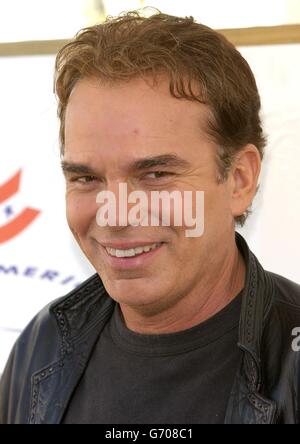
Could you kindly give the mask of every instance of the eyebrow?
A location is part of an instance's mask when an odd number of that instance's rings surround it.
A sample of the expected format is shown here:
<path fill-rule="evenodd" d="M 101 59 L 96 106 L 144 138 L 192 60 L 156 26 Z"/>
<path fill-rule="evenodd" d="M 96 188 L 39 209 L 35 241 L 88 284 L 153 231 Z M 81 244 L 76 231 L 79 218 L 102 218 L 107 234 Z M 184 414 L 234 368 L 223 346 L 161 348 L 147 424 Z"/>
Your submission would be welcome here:
<path fill-rule="evenodd" d="M 78 163 L 63 161 L 61 163 L 61 167 L 64 174 L 68 174 L 66 173 L 73 174 L 80 174 L 95 175 L 95 173 L 92 168 L 87 165 Z"/>
<path fill-rule="evenodd" d="M 163 155 L 148 157 L 134 161 L 129 166 L 129 170 L 141 170 L 161 166 L 171 167 L 184 168 L 190 167 L 192 165 L 186 160 L 181 158 L 175 154 L 167 154 Z"/>
<path fill-rule="evenodd" d="M 156 167 L 188 168 L 191 167 L 191 163 L 175 154 L 163 154 L 165 155 L 153 156 L 144 158 L 131 162 L 128 166 L 128 171 L 138 171 Z M 89 166 L 84 164 L 65 161 L 61 161 L 61 166 L 64 174 L 71 173 L 75 174 L 79 174 L 96 175 L 97 173 Z"/>

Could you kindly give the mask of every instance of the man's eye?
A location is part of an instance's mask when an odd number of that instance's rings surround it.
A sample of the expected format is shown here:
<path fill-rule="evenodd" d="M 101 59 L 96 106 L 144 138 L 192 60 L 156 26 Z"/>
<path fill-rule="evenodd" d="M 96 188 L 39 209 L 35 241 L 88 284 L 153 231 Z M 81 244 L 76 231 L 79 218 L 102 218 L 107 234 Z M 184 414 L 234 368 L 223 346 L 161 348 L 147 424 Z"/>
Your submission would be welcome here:
<path fill-rule="evenodd" d="M 162 171 L 155 171 L 157 172 L 152 172 L 148 173 L 143 177 L 153 179 L 158 179 L 160 178 L 174 175 L 174 173 Z"/>
<path fill-rule="evenodd" d="M 96 180 L 96 177 L 92 176 L 81 176 L 79 177 L 75 177 L 71 179 L 71 182 L 77 182 L 85 184 L 88 183 L 92 182 Z"/>

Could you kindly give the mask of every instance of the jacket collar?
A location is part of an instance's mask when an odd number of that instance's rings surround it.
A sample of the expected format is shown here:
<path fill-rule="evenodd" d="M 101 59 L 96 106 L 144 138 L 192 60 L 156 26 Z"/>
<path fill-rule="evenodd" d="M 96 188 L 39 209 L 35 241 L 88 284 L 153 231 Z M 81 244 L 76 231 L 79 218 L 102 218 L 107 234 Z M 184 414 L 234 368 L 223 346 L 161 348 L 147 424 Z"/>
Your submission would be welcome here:
<path fill-rule="evenodd" d="M 115 302 L 107 293 L 99 276 L 95 274 L 61 300 L 51 306 L 50 310 L 56 319 L 62 340 L 62 350 L 63 354 L 71 352 L 73 345 L 79 341 L 88 332 L 95 326 L 106 322 L 112 313 Z"/>
<path fill-rule="evenodd" d="M 273 282 L 270 277 L 263 269 L 256 257 L 250 250 L 245 240 L 240 234 L 236 232 L 236 242 L 238 247 L 244 258 L 246 265 L 246 273 L 242 304 L 239 327 L 239 338 L 238 345 L 246 354 L 245 368 L 252 390 L 259 390 L 261 383 L 261 349 L 262 335 L 267 316 L 272 305 L 273 293 Z M 249 359 L 247 353 L 251 356 L 252 360 Z"/>
<path fill-rule="evenodd" d="M 236 241 L 237 245 L 244 257 L 246 265 L 246 274 L 241 311 L 239 329 L 239 338 L 238 345 L 243 352 L 241 364 L 237 371 L 226 410 L 225 423 L 230 424 L 268 424 L 272 423 L 276 420 L 277 406 L 273 400 L 267 398 L 261 393 L 263 389 L 261 352 L 263 331 L 272 305 L 273 295 L 273 282 L 269 274 L 264 271 L 256 257 L 250 250 L 246 242 L 240 234 L 236 233 Z"/>

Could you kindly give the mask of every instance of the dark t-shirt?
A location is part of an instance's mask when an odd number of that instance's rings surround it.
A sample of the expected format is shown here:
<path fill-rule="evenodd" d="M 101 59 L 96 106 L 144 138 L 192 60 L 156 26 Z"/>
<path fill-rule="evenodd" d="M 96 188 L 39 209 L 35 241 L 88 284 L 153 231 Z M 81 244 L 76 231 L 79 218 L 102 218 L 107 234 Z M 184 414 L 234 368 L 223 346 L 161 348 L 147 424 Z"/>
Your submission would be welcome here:
<path fill-rule="evenodd" d="M 145 424 L 178 424 L 223 423 L 227 404 L 233 381 L 242 353 L 237 347 L 238 335 L 238 327 L 242 296 L 242 292 L 222 310 L 206 321 L 187 330 L 175 333 L 154 335 L 134 333 L 126 327 L 118 303 L 112 316 L 100 336 L 87 367 L 72 397 L 64 417 L 62 423 Z"/>

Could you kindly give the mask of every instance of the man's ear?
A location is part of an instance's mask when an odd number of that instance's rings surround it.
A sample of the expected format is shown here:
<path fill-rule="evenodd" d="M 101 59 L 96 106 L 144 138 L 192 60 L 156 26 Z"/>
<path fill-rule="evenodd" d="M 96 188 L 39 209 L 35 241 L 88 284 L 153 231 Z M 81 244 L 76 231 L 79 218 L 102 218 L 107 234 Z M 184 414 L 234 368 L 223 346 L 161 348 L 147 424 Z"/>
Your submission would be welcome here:
<path fill-rule="evenodd" d="M 236 217 L 243 214 L 249 207 L 255 195 L 261 167 L 261 158 L 258 150 L 253 144 L 248 144 L 240 151 L 238 153 L 232 166 L 230 174 L 232 183 L 231 202 L 231 207 L 232 215 Z"/>

